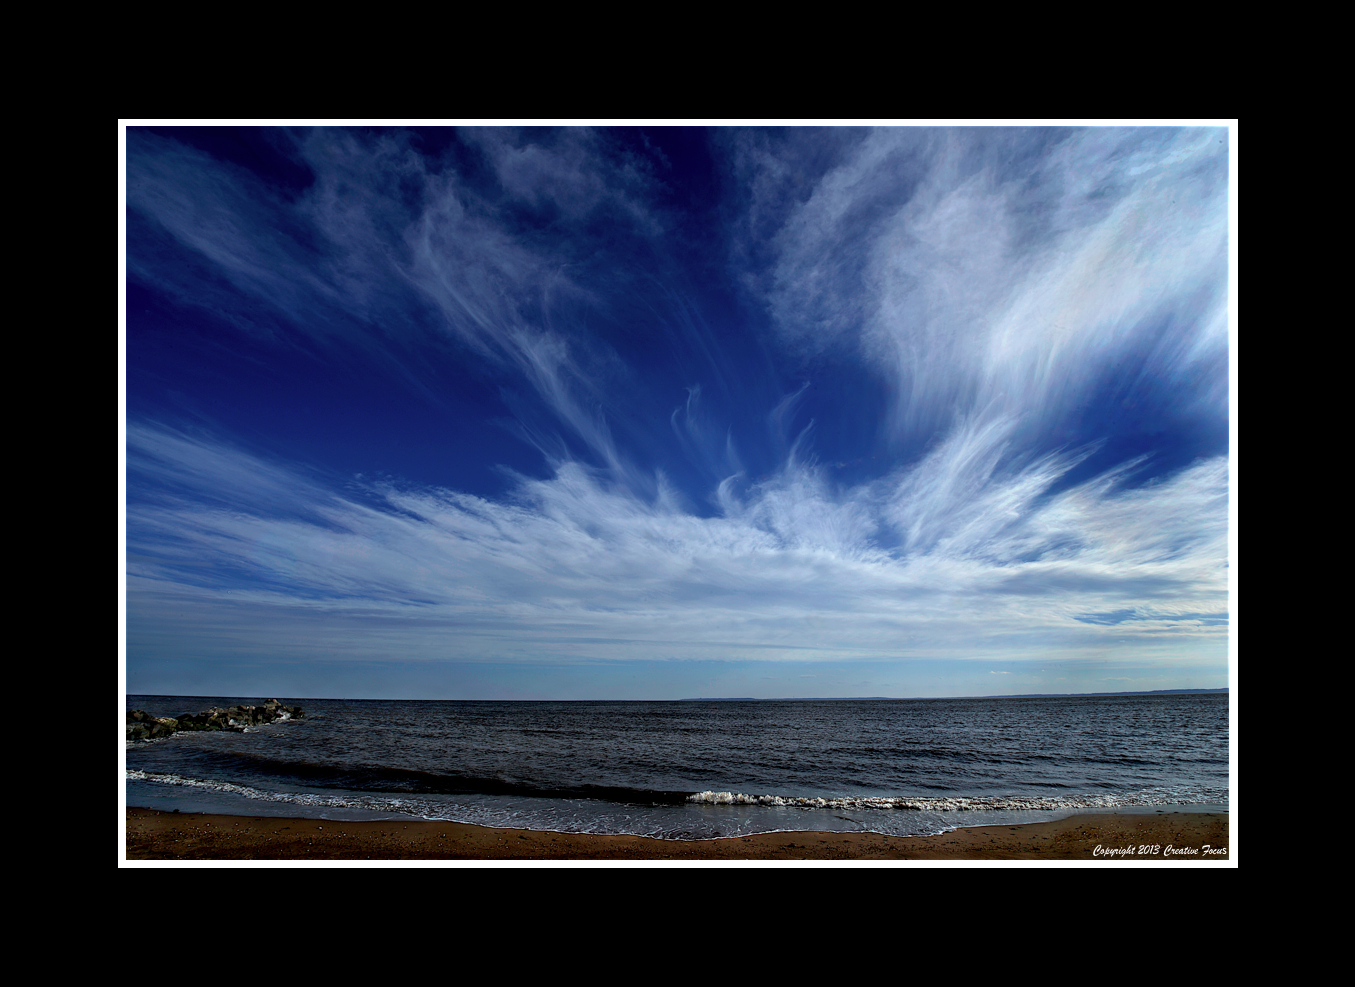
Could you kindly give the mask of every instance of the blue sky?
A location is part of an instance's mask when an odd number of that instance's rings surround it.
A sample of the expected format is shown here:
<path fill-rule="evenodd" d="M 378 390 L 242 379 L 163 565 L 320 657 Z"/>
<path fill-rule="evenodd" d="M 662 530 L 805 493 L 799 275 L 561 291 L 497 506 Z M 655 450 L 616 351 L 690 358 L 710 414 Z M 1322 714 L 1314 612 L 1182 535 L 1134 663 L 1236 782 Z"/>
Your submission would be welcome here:
<path fill-rule="evenodd" d="M 125 682 L 130 693 L 402 698 L 663 699 L 701 696 L 934 696 L 1220 687 L 1229 684 L 1229 132 L 1228 127 L 125 127 Z"/>

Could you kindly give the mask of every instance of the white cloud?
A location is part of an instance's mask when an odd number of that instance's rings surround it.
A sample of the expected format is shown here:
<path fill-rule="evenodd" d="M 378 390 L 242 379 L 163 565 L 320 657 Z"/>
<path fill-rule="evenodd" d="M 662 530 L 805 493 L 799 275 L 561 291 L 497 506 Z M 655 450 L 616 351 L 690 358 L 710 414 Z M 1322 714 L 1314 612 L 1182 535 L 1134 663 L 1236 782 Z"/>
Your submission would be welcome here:
<path fill-rule="evenodd" d="M 592 298 L 573 278 L 569 255 L 515 237 L 501 214 L 449 171 L 435 174 L 396 137 L 363 143 L 346 133 L 312 135 L 299 145 L 317 180 L 293 208 L 285 208 L 244 174 L 149 136 L 128 163 L 128 205 L 211 265 L 233 287 L 318 341 L 340 332 L 392 360 L 382 337 L 410 332 L 433 311 L 438 331 L 538 398 L 553 420 L 519 409 L 521 434 L 548 455 L 551 479 L 520 479 L 511 497 L 493 501 L 445 489 L 342 484 L 205 438 L 145 424 L 128 427 L 129 469 L 142 478 L 129 509 L 129 620 L 169 651 L 190 638 L 359 656 L 383 649 L 406 658 L 603 657 L 1076 657 L 1116 647 L 1159 661 L 1222 655 L 1227 465 L 1212 458 L 1137 490 L 1122 485 L 1135 462 L 1053 495 L 1089 449 L 1023 456 L 1021 433 L 1057 421 L 1130 356 L 1192 401 L 1221 409 L 1227 386 L 1210 368 L 1227 354 L 1220 272 L 1227 237 L 1215 131 L 1090 130 L 1070 134 L 1018 183 L 975 135 L 886 130 L 825 137 L 842 160 L 815 173 L 808 147 L 772 150 L 762 137 L 735 144 L 739 168 L 754 163 L 737 257 L 761 286 L 782 339 L 812 351 L 846 342 L 892 385 L 891 431 L 926 444 L 926 453 L 895 473 L 845 490 L 829 483 L 807 454 L 815 435 L 794 416 L 806 388 L 788 394 L 767 416 L 784 460 L 778 473 L 750 484 L 728 427 L 705 420 L 697 383 L 670 423 L 694 462 L 706 469 L 718 517 L 697 517 L 662 476 L 642 472 L 620 452 L 607 418 L 609 388 L 628 371 L 605 346 L 551 318 L 553 300 Z M 551 145 L 473 134 L 506 194 L 572 224 L 605 209 L 651 235 L 661 223 L 637 204 L 650 179 L 627 164 L 601 168 L 590 135 L 569 132 Z M 138 253 L 132 273 L 237 320 L 224 291 L 190 292 Z M 1192 298 L 1191 318 L 1166 333 L 1154 321 Z M 560 431 L 588 447 L 594 469 L 573 460 Z M 262 236 L 280 214 L 293 226 Z M 261 316 L 247 328 L 271 333 Z M 754 262 L 771 245 L 766 271 Z"/>
<path fill-rule="evenodd" d="M 510 381 L 528 386 L 550 413 L 604 464 L 635 482 L 616 450 L 604 413 L 610 386 L 626 372 L 613 353 L 591 336 L 553 325 L 550 309 L 566 300 L 603 303 L 570 279 L 568 258 L 557 250 L 533 247 L 510 231 L 497 203 L 488 203 L 451 170 L 436 175 L 398 134 L 362 140 L 347 130 L 318 130 L 299 135 L 296 150 L 314 172 L 314 183 L 292 204 L 251 176 L 172 141 L 141 134 L 128 165 L 128 206 L 174 239 L 181 254 L 200 257 L 248 299 L 248 306 L 200 279 L 178 285 L 175 267 L 133 254 L 130 274 L 257 333 L 282 339 L 261 312 L 278 312 L 290 331 L 327 346 L 337 335 L 367 352 L 380 366 L 395 367 L 407 384 L 426 390 L 399 362 L 389 338 L 417 334 L 430 306 L 442 331 Z M 610 208 L 651 234 L 659 227 L 628 190 L 645 188 L 647 180 L 627 164 L 612 169 L 594 156 L 587 135 L 568 130 L 558 146 L 514 145 L 493 131 L 478 135 L 508 191 L 525 196 L 534 178 L 551 177 L 548 188 L 570 220 L 583 222 L 592 209 Z M 540 433 L 537 422 L 522 422 L 527 434 Z"/>
<path fill-rule="evenodd" d="M 963 463 L 961 441 L 904 476 L 833 495 L 811 469 L 789 470 L 750 491 L 727 516 L 701 519 L 660 498 L 646 501 L 572 463 L 548 480 L 522 480 L 512 501 L 498 502 L 440 489 L 370 488 L 371 504 L 243 452 L 161 429 L 137 428 L 128 440 L 132 467 L 153 469 L 177 493 L 158 503 L 129 506 L 129 599 L 167 611 L 175 606 L 247 608 L 256 627 L 295 624 L 311 613 L 318 642 L 361 616 L 379 637 L 425 657 L 491 658 L 545 647 L 547 654 L 653 658 L 728 655 L 760 658 L 898 656 L 1026 658 L 1079 652 L 1128 638 L 1152 655 L 1211 653 L 1222 646 L 1226 627 L 1173 619 L 1173 613 L 1216 614 L 1224 609 L 1223 524 L 1203 523 L 1227 496 L 1224 464 L 1205 462 L 1165 483 L 1130 491 L 1118 489 L 1113 477 L 1099 478 L 1041 502 L 1040 495 L 1067 465 L 1050 462 L 1008 476 Z M 1110 625 L 1077 619 L 1128 608 L 1143 618 Z M 234 504 L 228 511 L 212 505 L 226 477 Z M 279 513 L 281 488 L 306 508 Z M 895 535 L 898 550 L 880 548 L 880 533 Z M 952 499 L 969 506 L 949 511 L 938 508 Z"/>
<path fill-rule="evenodd" d="M 813 349 L 850 340 L 893 382 L 897 432 L 924 436 L 961 418 L 1022 415 L 1029 423 L 1063 414 L 1124 356 L 1146 353 L 1151 371 L 1169 378 L 1185 377 L 1200 359 L 1216 359 L 1227 345 L 1222 285 L 1226 262 L 1226 152 L 1215 130 L 1092 129 L 1071 134 L 1042 158 L 1039 169 L 1008 176 L 985 144 L 1000 145 L 1002 133 L 924 133 L 904 128 L 874 131 L 822 178 L 807 199 L 788 208 L 773 240 L 777 251 L 769 306 L 783 335 Z M 1156 340 L 1154 319 L 1168 306 L 1196 296 L 1208 308 L 1174 336 Z"/>

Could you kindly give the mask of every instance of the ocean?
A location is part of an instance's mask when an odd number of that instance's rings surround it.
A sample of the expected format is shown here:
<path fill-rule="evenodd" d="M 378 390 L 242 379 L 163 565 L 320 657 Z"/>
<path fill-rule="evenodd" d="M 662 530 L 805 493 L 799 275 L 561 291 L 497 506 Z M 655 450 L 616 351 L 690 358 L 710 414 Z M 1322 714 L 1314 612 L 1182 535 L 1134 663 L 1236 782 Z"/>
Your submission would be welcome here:
<path fill-rule="evenodd" d="M 1217 693 L 1021 698 L 858 700 L 603 702 L 390 701 L 252 697 L 127 696 L 126 706 L 164 717 L 273 698 L 304 708 L 305 717 L 233 732 L 181 732 L 162 739 L 126 743 L 126 805 L 170 810 L 339 819 L 423 818 L 558 832 L 631 834 L 676 839 L 701 839 L 777 831 L 868 831 L 894 835 L 925 835 L 965 826 L 1044 821 L 1083 811 L 1221 810 L 1229 801 L 1229 696 Z"/>

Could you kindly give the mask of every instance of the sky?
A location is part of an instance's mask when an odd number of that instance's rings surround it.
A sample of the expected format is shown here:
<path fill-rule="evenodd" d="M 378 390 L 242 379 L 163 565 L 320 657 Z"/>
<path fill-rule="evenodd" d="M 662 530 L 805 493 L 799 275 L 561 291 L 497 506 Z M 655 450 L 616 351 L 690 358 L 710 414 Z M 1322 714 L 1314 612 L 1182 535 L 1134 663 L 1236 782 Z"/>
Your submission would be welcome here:
<path fill-rule="evenodd" d="M 127 693 L 291 698 L 621 699 L 965 696 L 1226 687 L 1229 683 L 1230 303 L 1230 128 L 1221 126 L 124 126 L 122 389 L 124 686 Z"/>

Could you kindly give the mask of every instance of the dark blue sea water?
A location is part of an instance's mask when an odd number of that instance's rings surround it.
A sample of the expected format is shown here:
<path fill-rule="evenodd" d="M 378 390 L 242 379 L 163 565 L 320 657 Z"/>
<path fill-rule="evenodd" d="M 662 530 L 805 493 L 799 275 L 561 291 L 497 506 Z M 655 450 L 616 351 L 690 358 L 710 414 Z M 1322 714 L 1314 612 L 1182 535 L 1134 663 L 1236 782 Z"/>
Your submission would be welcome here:
<path fill-rule="evenodd" d="M 322 700 L 275 697 L 127 697 L 127 707 L 165 716 L 273 698 L 305 708 L 304 719 L 261 726 L 245 733 L 185 732 L 160 740 L 126 745 L 127 805 L 169 809 L 332 818 L 416 817 L 565 832 L 622 833 L 688 839 L 782 830 L 872 831 L 898 835 L 935 833 L 959 826 L 1043 820 L 1090 808 L 1226 807 L 1229 796 L 1229 698 L 1221 693 L 1135 696 L 979 699 L 621 702 L 487 702 Z"/>

